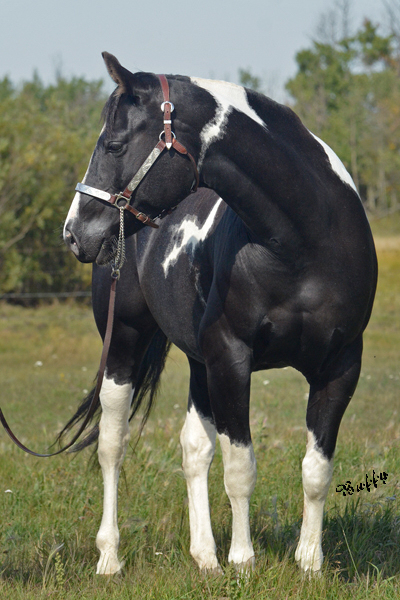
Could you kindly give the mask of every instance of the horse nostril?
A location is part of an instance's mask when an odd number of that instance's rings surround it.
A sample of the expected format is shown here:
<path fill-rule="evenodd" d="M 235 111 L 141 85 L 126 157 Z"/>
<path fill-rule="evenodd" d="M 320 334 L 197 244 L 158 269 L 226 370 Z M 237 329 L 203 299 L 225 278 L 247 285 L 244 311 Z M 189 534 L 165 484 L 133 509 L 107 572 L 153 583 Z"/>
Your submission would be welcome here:
<path fill-rule="evenodd" d="M 77 242 L 74 236 L 70 230 L 66 229 L 64 233 L 64 240 L 67 245 L 72 252 L 77 256 L 79 254 L 79 250 Z"/>

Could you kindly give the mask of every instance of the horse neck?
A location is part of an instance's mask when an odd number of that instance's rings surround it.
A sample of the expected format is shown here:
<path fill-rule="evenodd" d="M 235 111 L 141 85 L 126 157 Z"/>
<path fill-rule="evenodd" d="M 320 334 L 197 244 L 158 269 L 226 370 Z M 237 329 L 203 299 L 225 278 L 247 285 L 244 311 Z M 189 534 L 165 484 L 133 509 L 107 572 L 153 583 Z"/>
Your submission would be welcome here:
<path fill-rule="evenodd" d="M 261 131 L 256 135 L 254 126 L 251 132 L 241 127 L 235 132 L 233 126 L 222 141 L 210 150 L 203 163 L 202 177 L 205 184 L 215 190 L 238 215 L 252 233 L 263 239 L 280 238 L 297 242 L 304 238 L 313 243 L 312 236 L 318 237 L 321 227 L 320 222 L 324 208 L 319 201 L 315 183 L 315 176 L 294 149 L 278 145 L 267 132 Z"/>

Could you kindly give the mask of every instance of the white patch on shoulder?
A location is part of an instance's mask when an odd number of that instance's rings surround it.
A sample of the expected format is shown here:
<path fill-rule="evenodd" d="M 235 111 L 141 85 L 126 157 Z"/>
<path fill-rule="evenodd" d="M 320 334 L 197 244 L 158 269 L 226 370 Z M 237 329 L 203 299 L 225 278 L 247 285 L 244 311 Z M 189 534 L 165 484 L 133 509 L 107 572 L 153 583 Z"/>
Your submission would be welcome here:
<path fill-rule="evenodd" d="M 175 242 L 171 250 L 169 250 L 162 264 L 164 271 L 165 277 L 167 277 L 169 268 L 177 262 L 180 253 L 184 252 L 193 254 L 197 245 L 205 240 L 210 231 L 222 200 L 220 197 L 214 205 L 203 225 L 199 227 L 194 220 L 188 218 L 184 219 L 175 232 L 176 237 L 181 237 L 180 241 L 175 241 Z"/>
<path fill-rule="evenodd" d="M 313 136 L 321 145 L 324 149 L 326 153 L 331 164 L 333 170 L 339 177 L 343 182 L 347 184 L 354 189 L 358 196 L 359 193 L 351 176 L 340 159 L 332 149 L 329 145 L 319 138 L 314 134 L 310 132 Z"/>
<path fill-rule="evenodd" d="M 205 125 L 201 131 L 200 136 L 202 143 L 202 147 L 198 164 L 198 169 L 200 170 L 207 150 L 213 142 L 223 137 L 225 133 L 229 114 L 235 109 L 247 115 L 262 127 L 267 128 L 264 122 L 249 104 L 245 89 L 241 86 L 227 82 L 191 77 L 192 83 L 207 90 L 214 98 L 217 104 L 217 109 L 213 120 Z"/>

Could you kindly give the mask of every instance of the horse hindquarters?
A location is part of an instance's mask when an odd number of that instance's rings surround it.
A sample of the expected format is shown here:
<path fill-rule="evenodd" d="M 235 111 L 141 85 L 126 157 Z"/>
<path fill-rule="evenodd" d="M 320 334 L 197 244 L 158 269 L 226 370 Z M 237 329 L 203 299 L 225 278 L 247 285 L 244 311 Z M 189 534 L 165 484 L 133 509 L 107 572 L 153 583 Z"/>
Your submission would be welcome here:
<path fill-rule="evenodd" d="M 306 421 L 308 430 L 307 439 L 307 449 L 302 465 L 302 473 L 304 496 L 304 503 L 303 520 L 299 542 L 296 551 L 295 557 L 303 571 L 319 571 L 322 565 L 323 557 L 321 542 L 322 534 L 323 509 L 332 477 L 333 467 L 333 459 L 338 432 L 341 420 L 355 390 L 360 375 L 362 347 L 362 336 L 344 349 L 331 366 L 323 381 L 311 381 Z"/>

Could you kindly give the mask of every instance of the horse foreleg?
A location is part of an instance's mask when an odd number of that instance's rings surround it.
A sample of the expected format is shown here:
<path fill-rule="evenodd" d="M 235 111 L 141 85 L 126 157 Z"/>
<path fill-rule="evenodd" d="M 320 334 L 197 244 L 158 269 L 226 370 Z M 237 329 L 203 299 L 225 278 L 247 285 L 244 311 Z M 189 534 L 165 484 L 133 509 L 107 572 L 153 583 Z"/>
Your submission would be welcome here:
<path fill-rule="evenodd" d="M 201 569 L 216 571 L 220 569 L 216 555 L 216 547 L 211 526 L 208 492 L 208 474 L 215 450 L 216 430 L 213 423 L 209 405 L 205 366 L 190 360 L 191 368 L 191 378 L 188 409 L 184 426 L 180 438 L 183 456 L 183 468 L 187 484 L 189 508 L 190 536 L 190 553 Z M 199 411 L 200 407 L 207 417 Z"/>
<path fill-rule="evenodd" d="M 302 475 L 304 495 L 304 501 L 303 520 L 299 542 L 296 550 L 295 557 L 303 571 L 320 571 L 323 560 L 323 555 L 321 542 L 324 505 L 328 492 L 333 470 L 333 459 L 340 422 L 347 406 L 354 392 L 359 376 L 361 364 L 362 341 L 361 337 L 344 350 L 331 368 L 324 383 L 320 381 L 311 383 L 307 412 L 307 449 L 302 465 Z"/>
<path fill-rule="evenodd" d="M 116 384 L 113 379 L 105 378 L 102 385 L 100 397 L 102 409 L 98 447 L 98 458 L 102 469 L 104 488 L 103 513 L 101 524 L 96 540 L 96 545 L 100 552 L 100 557 L 97 567 L 97 574 L 110 575 L 120 571 L 122 567 L 117 555 L 119 543 L 119 533 L 117 521 L 117 503 L 119 475 L 129 438 L 129 411 L 133 392 L 132 385 L 128 383 L 121 385 Z"/>

